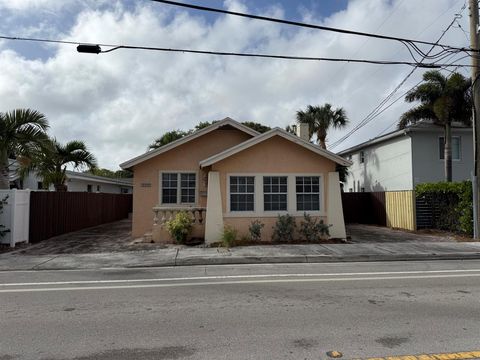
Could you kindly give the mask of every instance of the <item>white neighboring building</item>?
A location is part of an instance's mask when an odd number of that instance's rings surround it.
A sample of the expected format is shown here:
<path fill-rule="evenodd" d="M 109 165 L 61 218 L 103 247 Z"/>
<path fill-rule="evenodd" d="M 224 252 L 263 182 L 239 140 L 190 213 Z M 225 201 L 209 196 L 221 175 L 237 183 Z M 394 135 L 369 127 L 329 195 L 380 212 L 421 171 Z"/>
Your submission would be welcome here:
<path fill-rule="evenodd" d="M 67 178 L 67 191 L 72 192 L 89 192 L 127 194 L 131 194 L 133 190 L 132 179 L 128 178 L 112 178 L 97 176 L 85 173 L 76 172 L 67 170 L 66 174 Z M 23 181 L 17 180 L 16 182 L 20 184 L 19 188 L 34 190 L 42 190 L 43 186 L 41 179 L 34 173 L 30 173 Z M 52 184 L 48 190 L 54 190 L 53 185 Z"/>
<path fill-rule="evenodd" d="M 416 125 L 381 136 L 342 151 L 338 154 L 352 161 L 353 165 L 349 167 L 349 174 L 343 188 L 345 192 L 362 192 L 412 190 L 419 183 L 444 181 L 443 127 L 434 125 L 428 122 L 421 122 Z M 457 125 L 452 127 L 452 175 L 453 181 L 470 180 L 473 168 L 473 155 L 472 128 Z"/>

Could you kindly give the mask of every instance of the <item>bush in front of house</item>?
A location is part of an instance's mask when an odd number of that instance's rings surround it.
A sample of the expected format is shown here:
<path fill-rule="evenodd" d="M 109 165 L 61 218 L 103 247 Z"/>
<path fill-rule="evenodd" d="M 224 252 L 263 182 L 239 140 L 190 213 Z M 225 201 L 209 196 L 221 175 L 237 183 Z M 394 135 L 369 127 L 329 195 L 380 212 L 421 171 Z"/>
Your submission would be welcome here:
<path fill-rule="evenodd" d="M 421 197 L 432 210 L 433 217 L 432 226 L 437 229 L 444 230 L 471 235 L 473 234 L 473 222 L 472 185 L 470 181 L 465 181 L 461 182 L 443 182 L 418 184 L 415 188 L 415 192 L 417 199 Z"/>
<path fill-rule="evenodd" d="M 304 217 L 300 224 L 300 228 L 299 232 L 302 236 L 305 241 L 310 242 L 317 242 L 322 239 L 322 237 L 326 235 L 329 236 L 329 225 L 324 224 L 323 220 L 319 219 L 313 219 L 310 214 L 304 213 Z"/>
<path fill-rule="evenodd" d="M 259 219 L 252 221 L 249 227 L 249 229 L 250 239 L 253 241 L 260 241 L 261 239 L 261 232 L 264 226 L 264 225 Z"/>
<path fill-rule="evenodd" d="M 293 242 L 293 237 L 296 226 L 295 219 L 288 214 L 284 215 L 278 215 L 276 223 L 273 227 L 273 231 L 272 240 L 280 242 Z"/>
<path fill-rule="evenodd" d="M 175 241 L 179 244 L 184 244 L 186 241 L 188 236 L 191 232 L 193 227 L 193 220 L 187 211 L 179 211 L 173 219 L 166 222 L 166 228 L 168 232 Z"/>
<path fill-rule="evenodd" d="M 237 237 L 237 230 L 230 226 L 226 225 L 224 228 L 221 238 L 221 239 L 223 246 L 228 248 L 234 245 L 235 242 Z"/>

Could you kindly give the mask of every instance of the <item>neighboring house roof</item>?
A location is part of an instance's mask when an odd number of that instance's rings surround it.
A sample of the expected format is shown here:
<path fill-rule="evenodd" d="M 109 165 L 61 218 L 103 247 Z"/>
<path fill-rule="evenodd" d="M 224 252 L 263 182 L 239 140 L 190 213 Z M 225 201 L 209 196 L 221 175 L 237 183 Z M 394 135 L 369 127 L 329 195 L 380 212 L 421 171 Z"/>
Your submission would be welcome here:
<path fill-rule="evenodd" d="M 384 142 L 388 140 L 406 135 L 411 132 L 416 132 L 429 131 L 436 130 L 443 131 L 443 126 L 436 125 L 429 121 L 421 121 L 416 124 L 405 128 L 406 129 L 395 130 L 391 132 L 381 136 L 376 137 L 364 142 L 354 146 L 338 152 L 337 154 L 342 156 L 362 149 L 374 144 Z M 466 131 L 471 131 L 472 128 L 459 123 L 452 123 L 452 129 Z"/>
<path fill-rule="evenodd" d="M 258 144 L 275 136 L 279 136 L 285 139 L 295 143 L 315 153 L 344 166 L 349 166 L 353 164 L 342 157 L 298 137 L 280 128 L 276 127 L 276 128 L 254 137 L 228 149 L 221 152 L 201 161 L 199 166 L 204 167 L 209 166 L 242 151 Z"/>
<path fill-rule="evenodd" d="M 152 158 L 158 155 L 168 151 L 176 147 L 186 143 L 199 137 L 209 133 L 222 127 L 229 126 L 233 127 L 248 134 L 252 136 L 256 136 L 260 133 L 252 129 L 228 117 L 216 122 L 211 125 L 200 130 L 194 132 L 188 135 L 161 147 L 157 149 L 149 151 L 141 155 L 131 159 L 119 165 L 123 169 L 128 169 L 136 165 Z"/>
<path fill-rule="evenodd" d="M 92 181 L 109 184 L 131 187 L 133 186 L 133 180 L 130 178 L 111 178 L 93 175 L 88 173 L 84 173 L 66 170 L 67 179 L 75 179 L 79 180 Z"/>

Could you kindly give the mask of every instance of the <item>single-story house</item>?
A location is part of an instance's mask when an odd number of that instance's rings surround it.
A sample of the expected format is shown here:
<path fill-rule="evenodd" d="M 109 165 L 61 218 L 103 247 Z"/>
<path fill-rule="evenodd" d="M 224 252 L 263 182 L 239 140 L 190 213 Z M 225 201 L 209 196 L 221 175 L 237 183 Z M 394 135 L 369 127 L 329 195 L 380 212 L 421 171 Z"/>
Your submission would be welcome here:
<path fill-rule="evenodd" d="M 66 173 L 66 179 L 67 191 L 72 192 L 85 192 L 104 193 L 127 194 L 131 194 L 133 190 L 133 183 L 132 179 L 126 178 L 113 178 L 98 176 L 87 173 L 67 170 Z M 11 175 L 11 187 L 19 189 L 41 190 L 45 190 L 41 178 L 39 178 L 35 172 L 30 172 L 25 178 L 21 179 L 14 168 Z M 52 191 L 54 190 L 54 186 L 51 184 L 48 190 Z"/>
<path fill-rule="evenodd" d="M 350 161 L 354 164 L 348 168 L 349 172 L 344 188 L 344 192 L 364 192 L 413 190 L 418 183 L 445 181 L 444 166 L 444 128 L 427 121 L 423 121 L 403 129 L 394 131 L 367 141 L 337 153 Z M 454 123 L 452 127 L 452 176 L 454 181 L 470 180 L 473 167 L 473 132 L 471 127 L 467 127 L 459 123 Z"/>
<path fill-rule="evenodd" d="M 272 237 L 272 229 L 278 214 L 291 214 L 299 222 L 305 212 L 330 224 L 330 237 L 346 238 L 341 199 L 340 186 L 336 165 L 350 166 L 350 161 L 308 142 L 308 128 L 299 125 L 300 136 L 293 135 L 278 127 L 261 134 L 230 118 L 226 118 L 207 127 L 157 149 L 149 151 L 121 164 L 121 168 L 130 170 L 134 172 L 133 213 L 132 235 L 137 238 L 147 234 L 157 241 L 169 241 L 169 237 L 164 228 L 164 223 L 182 209 L 189 211 L 195 220 L 194 236 L 204 237 L 207 243 L 218 241 L 226 224 L 235 228 L 240 236 L 248 235 L 248 228 L 252 221 L 258 219 L 265 224 L 261 238 L 266 241 Z"/>

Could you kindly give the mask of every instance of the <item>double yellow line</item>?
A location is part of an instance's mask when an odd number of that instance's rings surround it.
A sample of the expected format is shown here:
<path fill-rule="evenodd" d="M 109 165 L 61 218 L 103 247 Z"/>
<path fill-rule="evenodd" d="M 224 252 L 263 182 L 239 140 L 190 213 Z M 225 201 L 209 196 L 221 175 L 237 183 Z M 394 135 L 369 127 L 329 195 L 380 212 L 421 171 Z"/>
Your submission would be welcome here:
<path fill-rule="evenodd" d="M 473 351 L 449 353 L 425 354 L 411 355 L 393 356 L 383 357 L 361 358 L 351 360 L 453 360 L 476 359 L 480 359 L 480 350 L 475 350 Z"/>

